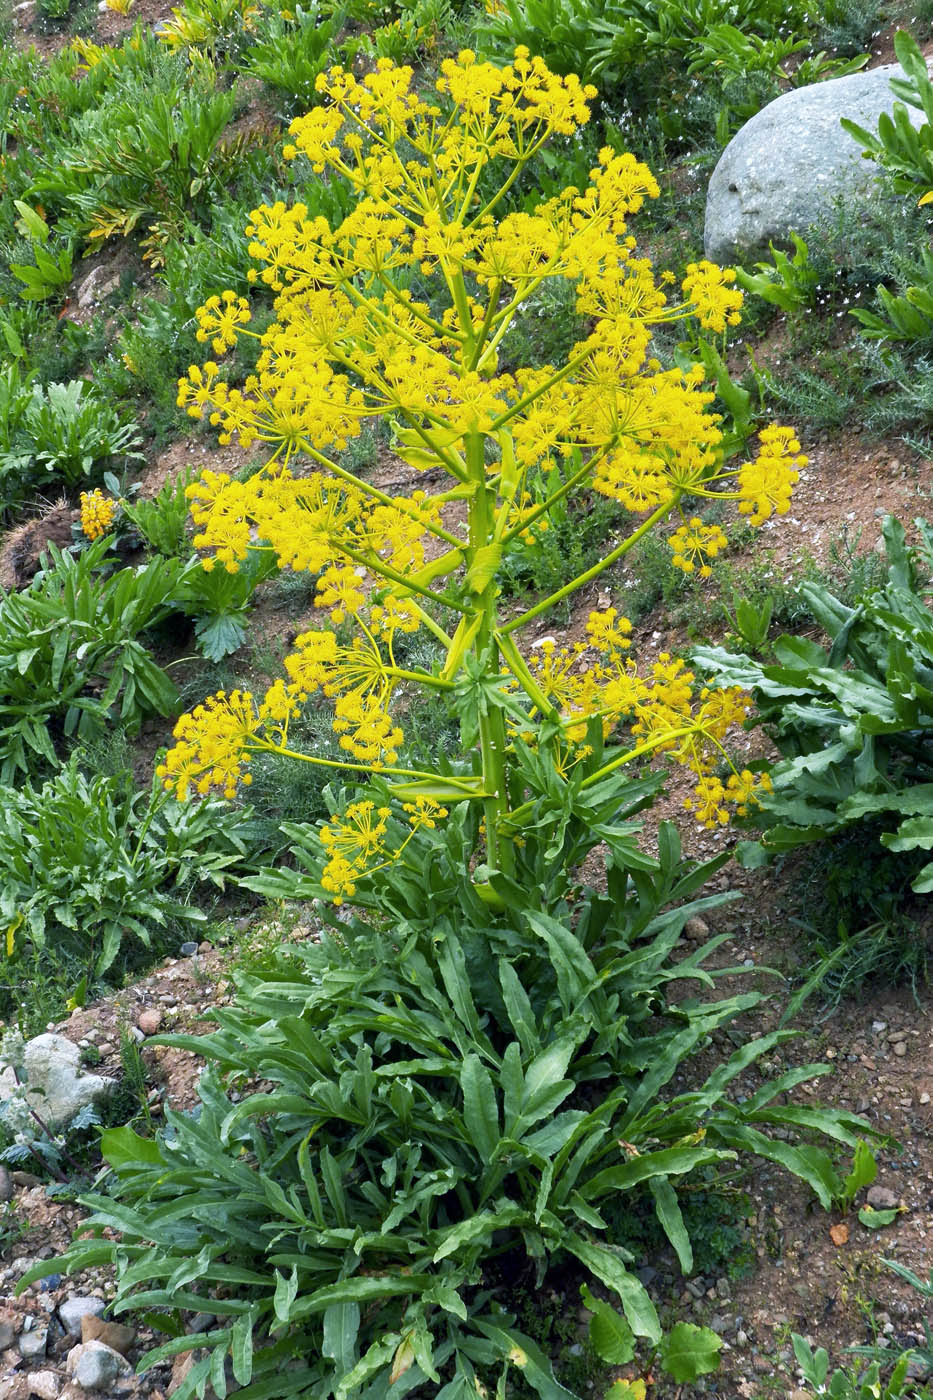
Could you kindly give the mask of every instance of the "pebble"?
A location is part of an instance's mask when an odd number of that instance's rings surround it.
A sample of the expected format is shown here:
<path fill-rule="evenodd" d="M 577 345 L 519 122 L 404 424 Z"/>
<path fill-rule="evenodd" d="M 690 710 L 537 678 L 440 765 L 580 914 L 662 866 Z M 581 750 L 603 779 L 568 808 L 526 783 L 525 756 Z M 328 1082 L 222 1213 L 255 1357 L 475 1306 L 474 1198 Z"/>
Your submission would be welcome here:
<path fill-rule="evenodd" d="M 895 1209 L 899 1203 L 899 1199 L 893 1191 L 883 1186 L 873 1185 L 868 1191 L 866 1197 L 867 1204 L 876 1209 Z"/>
<path fill-rule="evenodd" d="M 161 1024 L 162 1018 L 162 1013 L 159 1009 L 152 1008 L 141 1011 L 137 1017 L 137 1025 L 144 1035 L 154 1035 L 158 1030 Z"/>
<path fill-rule="evenodd" d="M 0 1353 L 13 1345 L 16 1334 L 16 1330 L 12 1321 L 6 1318 L 0 1319 Z"/>
<path fill-rule="evenodd" d="M 129 1371 L 128 1363 L 118 1352 L 98 1341 L 90 1341 L 72 1348 L 68 1355 L 67 1364 L 77 1385 L 86 1390 L 103 1390 L 109 1387 L 118 1376 Z"/>
<path fill-rule="evenodd" d="M 26 1378 L 30 1393 L 39 1400 L 57 1400 L 62 1387 L 60 1378 L 56 1372 L 49 1370 L 43 1370 L 29 1373 Z"/>
<path fill-rule="evenodd" d="M 77 1295 L 66 1300 L 59 1306 L 59 1317 L 68 1334 L 75 1337 L 81 1336 L 83 1318 L 89 1314 L 99 1318 L 105 1310 L 106 1306 L 105 1301 L 98 1297 Z"/>
<path fill-rule="evenodd" d="M 135 1340 L 136 1334 L 133 1327 L 111 1321 L 106 1321 L 97 1315 L 89 1314 L 82 1318 L 81 1337 L 83 1342 L 96 1340 L 125 1356 Z"/>
<path fill-rule="evenodd" d="M 684 927 L 684 935 L 688 940 L 698 942 L 708 938 L 710 934 L 710 930 L 708 925 L 703 919 L 698 916 L 694 916 L 686 920 Z"/>
<path fill-rule="evenodd" d="M 737 1345 L 741 1347 L 748 1345 L 749 1339 L 747 1332 L 743 1329 L 737 1329 L 735 1341 Z"/>
<path fill-rule="evenodd" d="M 198 944 L 194 941 L 186 941 L 180 945 L 180 952 L 181 956 L 188 957 L 194 956 L 198 951 Z"/>
<path fill-rule="evenodd" d="M 7 1202 L 11 1200 L 13 1195 L 13 1179 L 8 1169 L 4 1166 L 0 1165 L 0 1202 Z"/>
<path fill-rule="evenodd" d="M 48 1329 L 44 1326 L 40 1326 L 28 1331 L 23 1331 L 19 1337 L 18 1346 L 21 1357 L 25 1360 L 37 1360 L 45 1357 L 48 1333 Z"/>
<path fill-rule="evenodd" d="M 899 1041 L 893 1045 L 893 1051 L 896 1056 L 903 1057 L 907 1055 L 907 1046 L 905 1042 Z"/>
<path fill-rule="evenodd" d="M 919 1097 L 919 1105 L 926 1105 L 930 1103 L 930 1094 L 927 1092 L 922 1092 Z"/>

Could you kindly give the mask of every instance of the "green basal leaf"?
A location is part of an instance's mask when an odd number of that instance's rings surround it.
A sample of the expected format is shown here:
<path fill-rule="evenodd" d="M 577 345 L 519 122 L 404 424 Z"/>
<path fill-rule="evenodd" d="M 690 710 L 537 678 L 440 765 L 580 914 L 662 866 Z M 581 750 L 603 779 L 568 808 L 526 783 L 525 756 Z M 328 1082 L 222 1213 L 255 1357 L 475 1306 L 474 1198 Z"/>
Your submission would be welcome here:
<path fill-rule="evenodd" d="M 709 1328 L 679 1321 L 662 1340 L 659 1356 L 662 1367 L 676 1382 L 683 1383 L 693 1381 L 702 1375 L 717 1370 L 720 1362 L 719 1354 L 723 1340 Z"/>
<path fill-rule="evenodd" d="M 584 1304 L 593 1314 L 589 1326 L 589 1335 L 592 1346 L 601 1359 L 611 1365 L 626 1365 L 635 1354 L 635 1339 L 634 1334 L 624 1318 L 605 1302 L 595 1297 L 584 1283 L 581 1287 L 581 1296 Z"/>
<path fill-rule="evenodd" d="M 900 1212 L 898 1208 L 886 1209 L 875 1209 L 869 1206 L 863 1206 L 858 1213 L 858 1219 L 861 1224 L 870 1229 L 880 1229 L 893 1223 Z"/>

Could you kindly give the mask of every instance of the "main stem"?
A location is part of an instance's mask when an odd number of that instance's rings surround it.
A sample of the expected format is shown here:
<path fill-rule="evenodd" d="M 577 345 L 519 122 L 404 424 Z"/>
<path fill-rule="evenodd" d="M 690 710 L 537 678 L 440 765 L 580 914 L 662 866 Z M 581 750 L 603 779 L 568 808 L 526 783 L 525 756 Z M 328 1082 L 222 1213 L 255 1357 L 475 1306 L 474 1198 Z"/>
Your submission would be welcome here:
<path fill-rule="evenodd" d="M 506 750 L 507 740 L 503 710 L 490 704 L 478 717 L 484 790 L 488 795 L 484 800 L 487 854 L 489 866 L 507 873 L 514 872 L 514 848 L 510 839 L 502 834 L 503 822 L 508 813 Z M 469 507 L 469 531 L 471 557 L 493 541 L 494 515 L 492 494 L 486 480 L 484 435 L 478 431 L 467 435 L 466 453 L 469 476 L 474 488 Z M 496 581 L 494 575 L 476 598 L 476 607 L 481 619 L 473 649 L 476 657 L 488 676 L 499 676 L 499 652 L 496 636 Z"/>

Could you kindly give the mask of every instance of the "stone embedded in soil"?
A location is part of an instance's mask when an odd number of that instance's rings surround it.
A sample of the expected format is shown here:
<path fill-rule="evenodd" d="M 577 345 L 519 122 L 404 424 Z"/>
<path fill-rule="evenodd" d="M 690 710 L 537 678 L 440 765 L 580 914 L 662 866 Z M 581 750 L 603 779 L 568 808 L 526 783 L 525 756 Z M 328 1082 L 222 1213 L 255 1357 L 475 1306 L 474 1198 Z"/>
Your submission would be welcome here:
<path fill-rule="evenodd" d="M 63 1325 L 70 1336 L 76 1337 L 82 1335 L 83 1319 L 88 1316 L 100 1317 L 106 1309 L 106 1302 L 100 1297 L 79 1295 L 69 1298 L 59 1306 L 59 1316 Z"/>
<path fill-rule="evenodd" d="M 684 933 L 686 938 L 691 941 L 701 941 L 709 937 L 710 931 L 708 924 L 698 916 L 693 916 L 684 923 Z"/>
<path fill-rule="evenodd" d="M 12 1199 L 14 1187 L 12 1177 L 8 1169 L 4 1166 L 0 1165 L 0 1203 L 5 1203 Z"/>
<path fill-rule="evenodd" d="M 61 1379 L 56 1372 L 49 1370 L 42 1370 L 27 1375 L 26 1379 L 31 1395 L 40 1400 L 58 1400 L 62 1385 Z"/>
<path fill-rule="evenodd" d="M 0 1351 L 4 1351 L 12 1345 L 15 1339 L 16 1333 L 16 1327 L 13 1320 L 7 1316 L 0 1319 Z"/>
<path fill-rule="evenodd" d="M 181 956 L 186 957 L 194 956 L 198 951 L 198 944 L 194 941 L 185 941 L 180 947 L 179 951 Z"/>
<path fill-rule="evenodd" d="M 48 1334 L 48 1328 L 41 1326 L 28 1331 L 22 1332 L 19 1338 L 18 1347 L 21 1357 L 25 1360 L 37 1360 L 45 1357 Z"/>
<path fill-rule="evenodd" d="M 161 1024 L 162 1018 L 162 1011 L 153 1007 L 140 1012 L 137 1018 L 137 1027 L 146 1035 L 154 1035 L 158 1030 Z"/>
<path fill-rule="evenodd" d="M 86 1314 L 81 1321 L 81 1333 L 82 1341 L 98 1340 L 125 1356 L 135 1340 L 135 1329 L 127 1325 L 105 1320 L 93 1314 Z"/>
<path fill-rule="evenodd" d="M 99 1341 L 92 1341 L 75 1346 L 68 1354 L 67 1365 L 77 1385 L 86 1390 L 104 1390 L 122 1374 L 131 1371 L 124 1357 L 113 1349 Z"/>
<path fill-rule="evenodd" d="M 899 1203 L 899 1197 L 890 1189 L 879 1185 L 874 1185 L 868 1191 L 866 1197 L 867 1204 L 875 1209 L 895 1209 Z"/>
<path fill-rule="evenodd" d="M 27 1124 L 31 1121 L 29 1111 L 34 1110 L 48 1130 L 55 1131 L 65 1126 L 81 1109 L 110 1095 L 116 1087 L 116 1080 L 85 1073 L 80 1064 L 81 1051 L 76 1043 L 59 1034 L 44 1034 L 27 1041 L 22 1054 L 21 1077 L 26 1089 L 24 1093 L 12 1069 L 4 1070 L 0 1078 L 0 1099 L 9 1101 L 6 1114 L 8 1126 L 19 1127 L 19 1117 Z"/>
<path fill-rule="evenodd" d="M 907 1052 L 907 1046 L 905 1042 L 899 1041 L 893 1045 L 893 1051 L 896 1056 L 901 1057 L 906 1056 Z"/>

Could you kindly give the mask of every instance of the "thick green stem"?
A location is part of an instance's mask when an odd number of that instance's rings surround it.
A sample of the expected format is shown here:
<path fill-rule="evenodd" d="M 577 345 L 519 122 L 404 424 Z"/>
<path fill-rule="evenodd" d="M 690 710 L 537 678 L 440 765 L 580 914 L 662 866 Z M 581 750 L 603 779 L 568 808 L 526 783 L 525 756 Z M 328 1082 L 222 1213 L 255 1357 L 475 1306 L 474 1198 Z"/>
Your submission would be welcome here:
<path fill-rule="evenodd" d="M 501 830 L 509 806 L 506 758 L 507 739 L 503 710 L 491 704 L 478 718 L 484 790 L 488 795 L 484 800 L 484 809 L 488 863 L 494 868 L 510 874 L 514 869 L 514 849 L 510 840 L 502 837 Z M 469 511 L 470 552 L 475 559 L 477 552 L 487 548 L 493 540 L 495 515 L 486 478 L 484 437 L 479 431 L 468 435 L 466 440 L 467 460 L 470 477 L 475 484 Z M 496 582 L 493 574 L 477 597 L 477 607 L 481 620 L 473 646 L 474 655 L 489 675 L 499 675 L 499 651 L 496 639 Z"/>
<path fill-rule="evenodd" d="M 623 556 L 663 518 L 675 508 L 683 492 L 677 491 L 669 500 L 661 505 L 624 541 L 595 565 L 524 613 L 513 619 L 500 630 L 503 635 L 510 634 L 599 576 L 603 571 Z"/>

